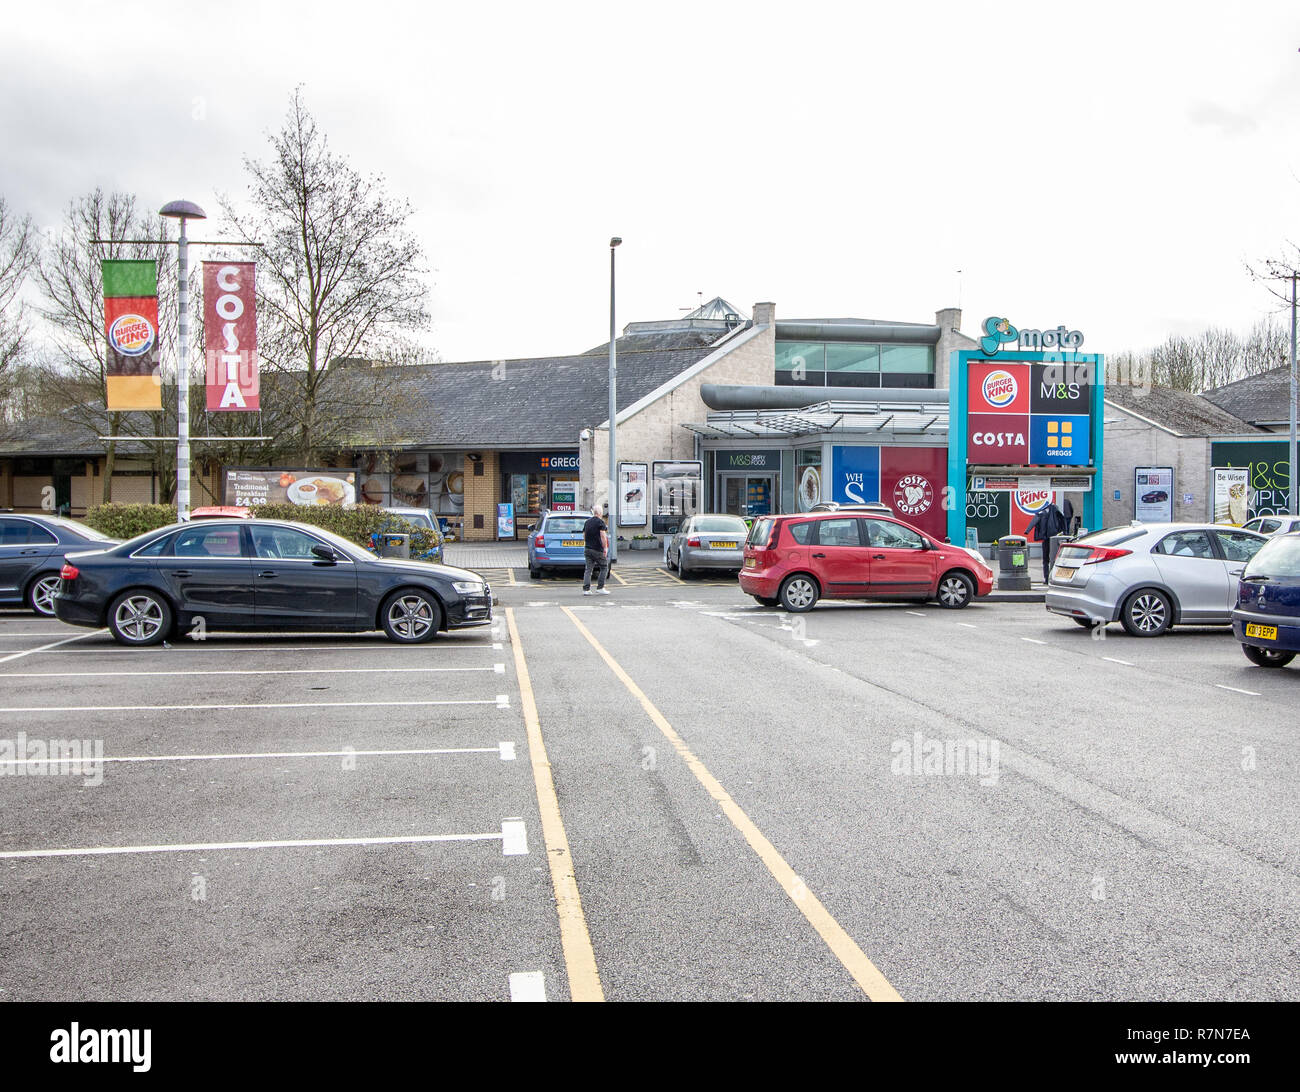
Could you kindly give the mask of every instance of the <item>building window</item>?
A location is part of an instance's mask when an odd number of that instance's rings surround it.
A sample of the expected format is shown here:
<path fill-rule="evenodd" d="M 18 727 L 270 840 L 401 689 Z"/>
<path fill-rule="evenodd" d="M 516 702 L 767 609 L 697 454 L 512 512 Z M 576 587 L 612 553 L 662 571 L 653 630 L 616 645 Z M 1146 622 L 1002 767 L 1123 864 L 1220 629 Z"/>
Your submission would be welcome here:
<path fill-rule="evenodd" d="M 905 387 L 932 388 L 934 384 L 934 348 L 927 345 L 882 345 L 881 350 L 881 385 L 888 387 Z"/>
<path fill-rule="evenodd" d="M 927 345 L 844 342 L 810 343 L 778 340 L 776 344 L 776 362 L 775 381 L 777 385 L 836 386 L 844 387 L 934 387 L 934 346 Z"/>
<path fill-rule="evenodd" d="M 820 386 L 825 385 L 825 345 L 820 343 L 807 343 L 778 341 L 776 345 L 776 385 L 801 385 Z"/>
<path fill-rule="evenodd" d="M 830 386 L 876 387 L 881 386 L 880 369 L 880 346 L 875 344 L 839 343 L 827 343 L 826 350 L 827 379 Z"/>

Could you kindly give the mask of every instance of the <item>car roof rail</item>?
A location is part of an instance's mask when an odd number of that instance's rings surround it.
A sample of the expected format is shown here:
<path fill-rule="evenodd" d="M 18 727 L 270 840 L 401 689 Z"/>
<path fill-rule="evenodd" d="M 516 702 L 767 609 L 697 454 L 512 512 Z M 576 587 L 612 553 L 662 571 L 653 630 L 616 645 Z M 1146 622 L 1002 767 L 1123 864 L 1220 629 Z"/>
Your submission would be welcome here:
<path fill-rule="evenodd" d="M 869 511 L 893 514 L 893 510 L 886 504 L 882 502 L 840 502 L 828 501 L 826 502 L 819 502 L 810 508 L 809 512 L 830 511 Z"/>

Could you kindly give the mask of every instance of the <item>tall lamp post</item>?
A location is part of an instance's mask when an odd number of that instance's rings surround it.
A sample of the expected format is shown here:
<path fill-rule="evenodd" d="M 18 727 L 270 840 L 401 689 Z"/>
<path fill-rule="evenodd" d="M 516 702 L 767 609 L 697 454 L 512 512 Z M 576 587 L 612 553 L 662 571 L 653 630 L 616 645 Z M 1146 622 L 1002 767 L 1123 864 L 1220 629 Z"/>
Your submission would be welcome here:
<path fill-rule="evenodd" d="M 1298 392 L 1297 359 L 1297 272 L 1292 269 L 1291 276 L 1292 291 L 1291 308 L 1291 345 L 1289 401 L 1289 471 L 1288 512 L 1292 515 L 1300 514 L 1297 508 L 1297 409 L 1299 397 Z"/>
<path fill-rule="evenodd" d="M 610 250 L 610 326 L 608 384 L 609 388 L 609 464 L 608 517 L 610 532 L 609 560 L 613 562 L 617 557 L 617 499 L 618 489 L 616 443 L 616 385 L 617 377 L 615 307 L 615 250 L 622 242 L 621 237 L 612 237 L 609 242 Z"/>
<path fill-rule="evenodd" d="M 188 284 L 188 242 L 185 223 L 190 219 L 206 219 L 206 213 L 193 202 L 178 200 L 166 204 L 160 211 L 161 216 L 179 219 L 178 262 L 179 290 L 179 353 L 177 369 L 178 395 L 177 476 L 176 500 L 178 520 L 184 521 L 189 519 L 190 492 L 189 375 L 189 307 Z"/>

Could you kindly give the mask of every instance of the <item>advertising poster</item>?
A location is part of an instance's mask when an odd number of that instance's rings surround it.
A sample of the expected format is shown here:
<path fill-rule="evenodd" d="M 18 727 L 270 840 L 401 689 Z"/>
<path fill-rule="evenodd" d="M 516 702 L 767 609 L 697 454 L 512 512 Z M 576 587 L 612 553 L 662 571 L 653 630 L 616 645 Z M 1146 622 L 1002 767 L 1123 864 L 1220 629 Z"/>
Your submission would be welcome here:
<path fill-rule="evenodd" d="M 1066 364 L 970 364 L 967 376 L 967 460 L 977 464 L 1086 466 L 1090 459 L 1089 405 L 1091 396 L 1090 375 L 1087 366 Z"/>
<path fill-rule="evenodd" d="M 101 266 L 107 356 L 105 362 L 106 404 L 108 411 L 161 410 L 161 376 L 159 368 L 159 338 L 156 264 L 153 260 L 103 260 Z"/>
<path fill-rule="evenodd" d="M 260 409 L 255 293 L 255 264 L 250 262 L 231 263 L 203 262 L 203 299 L 205 339 L 205 371 L 206 407 L 208 411 L 252 411 Z"/>
<path fill-rule="evenodd" d="M 557 512 L 569 512 L 576 511 L 579 482 L 575 480 L 552 479 L 551 486 L 551 510 Z"/>
<path fill-rule="evenodd" d="M 802 512 L 810 511 L 813 506 L 822 501 L 823 482 L 820 449 L 804 449 L 796 451 L 795 490 L 797 511 Z"/>
<path fill-rule="evenodd" d="M 1213 479 L 1213 522 L 1240 526 L 1249 519 L 1250 468 L 1215 467 L 1212 471 Z"/>
<path fill-rule="evenodd" d="M 512 503 L 506 502 L 497 504 L 497 539 L 515 539 L 515 526 L 514 507 Z"/>
<path fill-rule="evenodd" d="M 639 463 L 619 463 L 619 524 L 628 527 L 645 527 L 648 521 L 648 497 L 649 485 L 647 464 Z"/>
<path fill-rule="evenodd" d="M 372 453 L 361 458 L 359 494 L 362 503 L 388 507 L 417 507 L 445 517 L 462 515 L 464 506 L 463 453 L 409 452 L 396 454 Z"/>
<path fill-rule="evenodd" d="M 880 448 L 876 446 L 834 446 L 832 450 L 832 465 L 831 500 L 840 503 L 861 503 L 880 501 Z"/>
<path fill-rule="evenodd" d="M 258 468 L 228 468 L 225 473 L 225 504 L 248 507 L 267 504 L 290 504 L 304 506 L 327 505 L 346 506 L 357 502 L 356 471 L 337 468 L 308 469 Z"/>
<path fill-rule="evenodd" d="M 651 531 L 656 534 L 675 533 L 685 517 L 698 512 L 703 494 L 703 463 L 698 461 L 653 461 L 652 489 L 654 500 Z"/>
<path fill-rule="evenodd" d="M 900 519 L 942 540 L 946 534 L 947 514 L 943 506 L 947 474 L 947 449 L 935 447 L 893 447 L 881 449 L 880 497 Z"/>
<path fill-rule="evenodd" d="M 1174 492 L 1172 467 L 1135 467 L 1134 519 L 1141 522 L 1173 522 L 1173 500 Z"/>
<path fill-rule="evenodd" d="M 1290 471 L 1287 439 L 1273 441 L 1217 442 L 1211 443 L 1211 464 L 1216 467 L 1246 468 L 1249 473 L 1248 501 L 1249 505 L 1247 519 L 1259 516 L 1283 514 L 1287 512 Z"/>
<path fill-rule="evenodd" d="M 967 494 L 966 517 L 968 529 L 974 528 L 981 544 L 987 544 L 1006 535 L 1013 534 L 1024 535 L 1034 516 L 1049 501 L 1060 504 L 1059 494 L 1045 490 L 1005 491 L 1001 490 L 975 489 L 972 482 Z"/>

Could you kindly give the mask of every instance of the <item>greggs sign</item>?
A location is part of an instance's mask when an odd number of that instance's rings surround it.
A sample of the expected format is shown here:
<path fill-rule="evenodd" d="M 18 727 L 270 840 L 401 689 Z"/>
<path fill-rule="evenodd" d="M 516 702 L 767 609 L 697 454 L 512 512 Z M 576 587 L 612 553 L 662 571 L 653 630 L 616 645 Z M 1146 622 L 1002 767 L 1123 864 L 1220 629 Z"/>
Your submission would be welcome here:
<path fill-rule="evenodd" d="M 258 364 L 255 298 L 255 263 L 204 262 L 203 267 L 206 375 L 206 402 L 208 411 L 250 411 L 260 409 L 260 390 Z"/>

